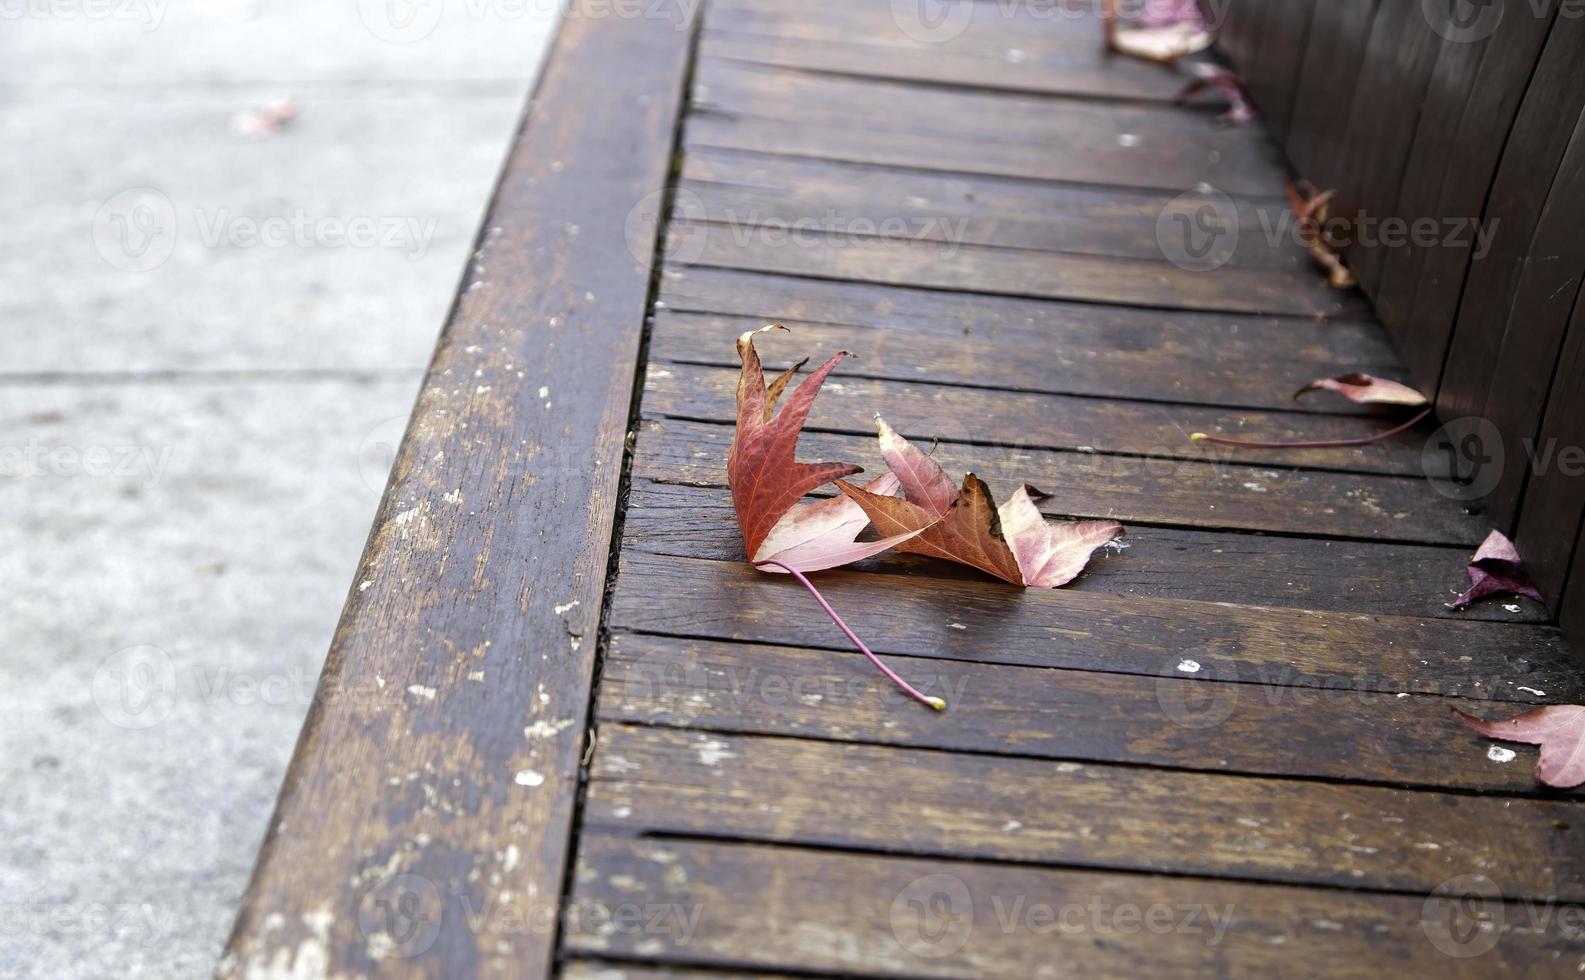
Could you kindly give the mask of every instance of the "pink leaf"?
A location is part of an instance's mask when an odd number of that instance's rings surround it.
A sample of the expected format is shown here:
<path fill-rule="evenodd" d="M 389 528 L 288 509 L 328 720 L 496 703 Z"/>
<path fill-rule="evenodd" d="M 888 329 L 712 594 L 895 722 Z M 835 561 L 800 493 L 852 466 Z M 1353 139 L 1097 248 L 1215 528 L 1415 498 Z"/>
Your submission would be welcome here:
<path fill-rule="evenodd" d="M 1482 598 L 1499 594 L 1522 595 L 1544 603 L 1543 598 L 1524 569 L 1516 549 L 1510 540 L 1498 531 L 1492 530 L 1466 567 L 1471 586 L 1447 606 L 1451 609 L 1461 609 Z"/>
<path fill-rule="evenodd" d="M 1187 84 L 1177 97 L 1178 102 L 1186 102 L 1202 92 L 1214 90 L 1226 97 L 1228 108 L 1217 118 L 1221 123 L 1232 125 L 1242 125 L 1252 123 L 1258 119 L 1253 100 L 1243 79 L 1235 73 L 1219 66 L 1206 62 L 1197 62 L 1190 67 L 1193 72 L 1198 77 Z"/>
<path fill-rule="evenodd" d="M 1506 720 L 1485 721 L 1466 714 L 1455 708 L 1454 713 L 1468 727 L 1488 737 L 1541 746 L 1535 773 L 1538 780 L 1547 785 L 1562 788 L 1572 788 L 1585 782 L 1585 705 L 1557 705 L 1538 708 Z"/>
<path fill-rule="evenodd" d="M 1395 404 L 1411 406 L 1422 406 L 1428 403 L 1426 397 L 1415 389 L 1397 382 L 1379 378 L 1363 373 L 1351 373 L 1340 376 L 1315 380 L 1295 392 L 1294 399 L 1316 390 L 1328 390 L 1359 404 Z"/>

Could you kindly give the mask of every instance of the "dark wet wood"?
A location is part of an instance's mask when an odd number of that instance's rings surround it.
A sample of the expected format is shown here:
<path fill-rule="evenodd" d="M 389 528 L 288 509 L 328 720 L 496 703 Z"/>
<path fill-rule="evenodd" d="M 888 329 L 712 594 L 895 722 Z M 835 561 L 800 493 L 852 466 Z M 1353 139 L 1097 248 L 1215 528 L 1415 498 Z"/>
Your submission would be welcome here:
<path fill-rule="evenodd" d="M 1321 794 L 1311 782 L 974 754 L 794 738 L 683 731 L 619 725 L 603 725 L 585 812 L 585 826 L 651 835 L 712 836 L 877 851 L 1427 893 L 1473 864 L 1504 884 L 1508 898 L 1579 901 L 1585 893 L 1585 808 L 1576 802 L 1463 796 L 1334 783 Z M 1163 835 L 1156 815 L 1170 807 L 1173 831 Z M 1164 750 L 1153 757 L 1156 766 L 1172 758 Z"/>
<path fill-rule="evenodd" d="M 381 505 L 222 967 L 221 976 L 537 977 L 547 975 L 553 952 L 557 905 L 566 867 L 622 456 L 650 277 L 647 265 L 659 207 L 631 216 L 635 205 L 665 188 L 690 35 L 677 19 L 596 17 L 577 7 L 567 15 L 487 216 L 475 258 L 433 361 Z M 509 908 L 537 925 L 508 931 L 472 928 L 462 909 Z M 623 89 L 587 84 L 621 75 Z"/>
<path fill-rule="evenodd" d="M 738 643 L 625 633 L 613 639 L 602 678 L 601 721 L 902 746 L 1043 759 L 1158 765 L 1190 770 L 1322 778 L 1355 782 L 1536 794 L 1537 785 L 1524 763 L 1492 761 L 1484 744 L 1448 722 L 1448 701 L 1440 696 L 1385 694 L 1341 686 L 1306 688 L 1204 680 L 1173 666 L 1154 677 L 892 656 L 892 665 L 918 688 L 949 700 L 947 720 L 910 709 L 900 692 L 855 652 Z M 1493 704 L 1485 710 L 1500 715 L 1510 706 Z"/>
<path fill-rule="evenodd" d="M 877 652 L 979 662 L 1091 670 L 1149 676 L 1174 675 L 1185 658 L 1200 664 L 1207 677 L 1290 687 L 1328 685 L 1385 693 L 1421 692 L 1471 698 L 1568 700 L 1585 692 L 1567 643 L 1553 627 L 1490 622 L 1403 617 L 1126 596 L 1069 590 L 1010 592 L 992 580 L 840 571 L 821 575 L 821 590 Z M 848 649 L 797 582 L 756 572 L 745 563 L 688 559 L 626 551 L 610 618 L 614 629 L 738 641 Z"/>
<path fill-rule="evenodd" d="M 1437 544 L 1478 545 L 1489 529 L 1482 521 L 1435 495 L 1425 479 L 1367 474 L 1265 468 L 1232 463 L 1116 456 L 1046 450 L 1027 445 L 996 447 L 976 445 L 976 419 L 957 419 L 955 427 L 935 418 L 922 420 L 896 415 L 888 420 L 905 436 L 925 441 L 942 438 L 934 456 L 955 479 L 972 470 L 1001 498 L 1026 482 L 1049 494 L 1069 516 L 1109 518 L 1146 523 Z M 647 422 L 641 427 L 635 475 L 646 479 L 703 486 L 722 486 L 724 458 L 733 436 L 730 426 L 669 420 Z M 807 459 L 850 460 L 877 470 L 882 466 L 874 438 L 807 432 L 800 444 Z"/>
<path fill-rule="evenodd" d="M 1445 606 L 1468 583 L 1464 571 L 1470 552 L 1465 548 L 1314 539 L 1209 530 L 1130 524 L 1122 551 L 1104 551 L 1068 589 L 1120 594 L 1412 616 L 1528 622 L 1549 621 L 1545 606 L 1529 600 L 1487 600 L 1455 613 Z M 640 480 L 634 483 L 624 538 L 629 547 L 661 554 L 726 561 L 738 561 L 742 552 L 741 539 L 725 488 L 703 488 Z M 859 566 L 866 569 L 937 576 L 955 573 L 974 578 L 978 573 L 918 556 L 891 553 Z M 1040 501 L 1043 510 L 1054 513 L 1066 507 L 1061 500 Z M 1197 569 L 1195 577 L 1184 576 L 1185 562 Z"/>
<path fill-rule="evenodd" d="M 1386 969 L 1417 976 L 1543 975 L 1582 956 L 1579 935 L 1555 919 L 1530 929 L 1521 905 L 1463 900 L 1456 884 L 1452 896 L 1399 896 L 1117 873 L 938 861 L 740 844 L 634 840 L 589 835 L 574 896 L 586 926 L 568 936 L 568 946 L 581 953 L 657 956 L 676 962 L 741 969 L 796 964 L 803 969 L 866 975 L 950 977 L 1030 977 L 1051 970 L 1096 977 L 1283 975 L 1297 964 L 1306 977 L 1371 977 Z M 646 928 L 615 926 L 615 911 L 635 904 L 669 911 Z M 1497 919 L 1494 940 L 1480 957 L 1449 955 L 1442 950 L 1468 953 L 1471 934 L 1481 932 L 1474 915 Z"/>

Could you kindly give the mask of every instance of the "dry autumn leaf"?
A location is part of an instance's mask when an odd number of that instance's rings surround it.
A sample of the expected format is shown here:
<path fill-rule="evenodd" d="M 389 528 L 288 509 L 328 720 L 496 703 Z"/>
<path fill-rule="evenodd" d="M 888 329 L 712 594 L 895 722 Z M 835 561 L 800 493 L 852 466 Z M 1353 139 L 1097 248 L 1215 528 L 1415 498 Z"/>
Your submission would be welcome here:
<path fill-rule="evenodd" d="M 767 384 L 753 339 L 755 333 L 786 327 L 774 325 L 741 335 L 736 342 L 742 366 L 737 393 L 738 413 L 736 432 L 728 457 L 728 481 L 748 556 L 756 566 L 773 561 L 786 570 L 815 571 L 847 564 L 889 549 L 896 541 L 855 542 L 869 519 L 845 497 L 799 505 L 800 498 L 827 482 L 863 471 L 858 465 L 837 462 L 801 463 L 795 457 L 797 440 L 825 378 L 848 353 L 840 351 L 796 387 L 781 412 L 776 412 L 777 401 L 805 362 L 801 361 Z M 878 492 L 890 492 L 896 485 L 886 476 L 870 485 Z"/>
<path fill-rule="evenodd" d="M 1294 394 L 1295 399 L 1311 392 L 1322 390 L 1333 392 L 1351 401 L 1362 404 L 1396 404 L 1410 406 L 1425 406 L 1429 401 L 1422 393 L 1404 384 L 1363 373 L 1356 372 L 1329 378 L 1318 379 L 1307 384 Z"/>
<path fill-rule="evenodd" d="M 1291 209 L 1296 219 L 1298 235 L 1314 261 L 1328 273 L 1328 283 L 1335 288 L 1350 288 L 1357 284 L 1353 274 L 1347 269 L 1338 253 L 1338 244 L 1329 237 L 1327 228 L 1330 202 L 1336 191 L 1320 192 L 1306 181 L 1295 182 L 1287 181 L 1286 187 Z"/>
<path fill-rule="evenodd" d="M 1423 394 L 1403 384 L 1362 373 L 1356 372 L 1333 377 L 1314 380 L 1301 388 L 1292 396 L 1295 400 L 1310 392 L 1321 390 L 1330 391 L 1359 404 L 1391 404 L 1409 406 L 1425 406 L 1422 411 L 1400 424 L 1371 436 L 1345 440 L 1275 441 L 1240 440 L 1199 432 L 1190 434 L 1191 441 L 1246 448 L 1274 449 L 1299 448 L 1305 449 L 1350 447 L 1368 445 L 1391 437 L 1412 428 L 1429 415 L 1432 410 Z"/>
<path fill-rule="evenodd" d="M 1252 123 L 1258 119 L 1251 95 L 1243 79 L 1232 71 L 1212 63 L 1202 62 L 1191 65 L 1191 70 L 1197 77 L 1189 82 L 1175 100 L 1184 104 L 1205 91 L 1218 91 L 1227 101 L 1227 109 L 1218 116 L 1218 122 L 1229 125 L 1243 125 Z"/>
<path fill-rule="evenodd" d="M 945 710 L 945 702 L 917 691 L 887 667 L 846 624 L 803 573 L 837 567 L 884 551 L 922 532 L 922 527 L 876 541 L 858 542 L 856 538 L 870 522 L 862 509 L 845 496 L 800 505 L 803 495 L 836 478 L 861 472 L 861 467 L 841 462 L 803 463 L 796 461 L 796 444 L 822 383 L 848 352 L 839 352 L 798 385 L 779 414 L 776 403 L 806 360 L 794 365 L 767 384 L 754 341 L 755 333 L 786 328 L 777 324 L 739 335 L 736 344 L 742 367 L 738 385 L 736 429 L 728 458 L 728 481 L 747 554 L 757 569 L 790 573 L 809 590 L 833 621 L 879 670 L 914 698 L 938 710 Z M 882 495 L 894 491 L 900 483 L 889 473 L 867 485 L 868 490 Z"/>
<path fill-rule="evenodd" d="M 1488 737 L 1541 746 L 1535 773 L 1538 780 L 1546 785 L 1567 789 L 1585 783 L 1585 705 L 1556 705 L 1538 708 L 1510 719 L 1489 721 L 1476 718 L 1454 708 L 1454 714 L 1468 727 Z"/>
<path fill-rule="evenodd" d="M 1498 531 L 1492 530 L 1466 566 L 1471 586 L 1448 605 L 1449 609 L 1461 609 L 1482 598 L 1498 594 L 1522 595 L 1543 603 L 1543 598 L 1524 569 L 1516 549 L 1510 540 Z"/>
<path fill-rule="evenodd" d="M 985 484 L 971 472 L 957 489 L 936 462 L 898 434 L 878 415 L 877 424 L 883 457 L 900 482 L 906 498 L 878 494 L 838 479 L 837 486 L 865 510 L 881 535 L 900 537 L 896 549 L 965 563 L 1018 586 L 1050 589 L 1066 584 L 1082 572 L 1094 551 L 1123 533 L 1120 525 L 1113 521 L 1047 522 L 1033 502 L 1028 485 L 1021 487 L 998 508 Z"/>
<path fill-rule="evenodd" d="M 1106 0 L 1103 9 L 1103 26 L 1107 47 L 1122 54 L 1159 64 L 1172 64 L 1182 57 L 1205 50 L 1215 39 L 1194 0 L 1152 0 L 1140 16 L 1126 23 L 1119 16 L 1116 0 Z"/>

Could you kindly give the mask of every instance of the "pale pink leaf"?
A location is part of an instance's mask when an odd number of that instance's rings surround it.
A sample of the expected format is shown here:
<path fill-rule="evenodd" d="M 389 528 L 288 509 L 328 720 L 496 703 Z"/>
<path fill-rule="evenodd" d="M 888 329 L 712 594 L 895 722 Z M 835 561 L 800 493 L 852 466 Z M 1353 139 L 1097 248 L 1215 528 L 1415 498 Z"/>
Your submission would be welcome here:
<path fill-rule="evenodd" d="M 1113 521 L 1067 521 L 1047 522 L 1032 500 L 1029 485 L 1021 487 L 997 509 L 1002 531 L 1028 587 L 1053 588 L 1067 584 L 1084 570 L 1093 552 L 1122 534 L 1122 527 Z"/>
<path fill-rule="evenodd" d="M 1466 714 L 1455 708 L 1454 712 L 1465 725 L 1488 737 L 1537 745 L 1541 747 L 1535 775 L 1544 784 L 1561 788 L 1572 788 L 1585 782 L 1585 705 L 1556 705 L 1538 708 L 1506 720 L 1483 720 Z"/>

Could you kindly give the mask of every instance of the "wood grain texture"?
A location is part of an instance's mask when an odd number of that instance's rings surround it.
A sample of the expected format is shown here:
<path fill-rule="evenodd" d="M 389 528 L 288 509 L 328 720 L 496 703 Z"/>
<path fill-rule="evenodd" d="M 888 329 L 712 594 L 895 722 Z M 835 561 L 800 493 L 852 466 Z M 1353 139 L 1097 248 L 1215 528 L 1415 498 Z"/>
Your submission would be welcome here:
<path fill-rule="evenodd" d="M 1336 186 L 1346 129 L 1372 20 L 1381 0 L 1325 0 L 1316 3 L 1305 49 L 1286 147 L 1298 174 L 1324 189 Z"/>
<path fill-rule="evenodd" d="M 580 863 L 575 893 L 581 918 L 592 924 L 569 938 L 569 946 L 580 953 L 659 956 L 677 962 L 742 969 L 797 963 L 802 969 L 874 976 L 1027 977 L 1059 972 L 1094 977 L 1237 975 L 1282 977 L 1300 963 L 1304 976 L 1365 978 L 1389 973 L 1449 977 L 1528 976 L 1573 969 L 1585 954 L 1578 936 L 1556 921 L 1531 929 L 1522 906 L 1465 897 L 1456 884 L 1440 895 L 1396 896 L 1155 876 L 936 861 L 735 844 L 629 840 L 592 835 Z M 624 905 L 669 910 L 649 928 L 605 926 Z M 1483 918 L 1497 933 L 1482 956 L 1450 956 L 1443 950 L 1466 951 Z"/>
<path fill-rule="evenodd" d="M 1147 400 L 1131 401 L 1121 392 L 1112 397 L 1076 397 L 905 380 L 905 376 L 950 374 L 959 363 L 969 369 L 965 380 L 991 385 L 1010 374 L 1036 376 L 1049 348 L 1036 348 L 1029 358 L 990 362 L 973 359 L 977 344 L 932 344 L 929 339 L 908 338 L 906 344 L 893 340 L 878 354 L 860 342 L 871 338 L 858 331 L 798 327 L 789 339 L 761 346 L 808 351 L 816 364 L 845 345 L 862 348 L 852 373 L 840 372 L 810 429 L 872 435 L 874 408 L 884 405 L 889 415 L 937 428 L 942 438 L 970 438 L 996 444 L 1249 465 L 1270 464 L 1420 476 L 1427 472 L 1422 450 L 1430 425 L 1369 446 L 1326 449 L 1240 449 L 1189 440 L 1194 432 L 1263 439 L 1345 439 L 1383 430 L 1402 418 L 1210 408 L 1149 400 L 1156 392 L 1128 385 Z M 722 420 L 723 408 L 732 404 L 737 372 L 729 367 L 712 368 L 679 361 L 657 361 L 653 356 L 647 372 L 645 411 L 653 415 Z M 917 354 L 935 347 L 963 349 L 938 359 L 916 361 Z M 711 329 L 705 334 L 716 343 L 735 332 Z M 670 318 L 669 337 L 683 333 L 679 318 Z M 907 371 L 910 363 L 931 365 L 928 370 Z M 1166 398 L 1184 391 L 1170 387 L 1159 394 Z M 1084 377 L 1085 369 L 1073 364 L 1073 377 Z M 802 343 L 828 337 L 828 343 Z M 1183 388 L 1199 382 L 1191 376 Z"/>
<path fill-rule="evenodd" d="M 1323 778 L 1358 782 L 1537 794 L 1531 751 L 1503 764 L 1488 757 L 1489 743 L 1451 720 L 1449 703 L 1499 716 L 1509 705 L 1476 705 L 1434 696 L 1389 694 L 1349 689 L 1264 686 L 1201 680 L 1173 666 L 1154 677 L 893 656 L 890 663 L 915 686 L 948 700 L 947 720 L 920 711 L 857 653 L 623 633 L 613 638 L 602 680 L 599 720 L 710 731 L 788 736 L 1055 760 L 1125 763 L 1206 771 Z"/>
<path fill-rule="evenodd" d="M 1371 474 L 1271 469 L 1230 463 L 1123 457 L 1045 450 L 1026 445 L 995 447 L 973 445 L 975 420 L 916 419 L 896 416 L 888 420 L 902 434 L 925 444 L 942 437 L 934 457 L 956 479 L 970 470 L 988 483 L 999 501 L 1025 481 L 1053 496 L 1070 516 L 1193 527 L 1224 528 L 1421 543 L 1475 546 L 1490 528 L 1434 493 L 1426 480 Z M 635 476 L 658 481 L 720 487 L 733 430 L 729 426 L 649 419 L 641 426 Z M 879 472 L 882 465 L 874 438 L 807 432 L 799 445 L 805 458 L 851 461 Z"/>
<path fill-rule="evenodd" d="M 1163 191 L 1131 190 L 849 164 L 776 155 L 700 148 L 686 155 L 674 220 L 731 226 L 736 240 L 755 235 L 789 241 L 792 247 L 865 235 L 1167 262 L 1161 237 L 1178 232 L 1172 218 L 1175 195 Z M 1292 271 L 1309 270 L 1310 258 L 1294 236 L 1282 234 L 1286 203 L 1261 199 L 1228 199 L 1237 211 L 1228 213 L 1226 263 L 1235 267 Z"/>
<path fill-rule="evenodd" d="M 1206 182 L 1229 194 L 1275 197 L 1282 194 L 1282 171 L 1276 153 L 1259 132 L 1243 127 L 1216 128 L 1204 110 L 1156 105 L 1097 104 L 1086 100 L 939 89 L 907 84 L 814 75 L 703 58 L 700 63 L 686 136 L 690 147 L 766 150 L 799 156 L 957 172 L 1082 182 L 1183 192 Z"/>
<path fill-rule="evenodd" d="M 1481 871 L 1513 898 L 1578 900 L 1585 895 L 1585 808 L 1575 801 L 1459 796 L 1425 791 L 1333 784 L 1323 793 L 1303 781 L 947 752 L 899 747 L 604 724 L 591 768 L 585 826 L 651 835 L 708 836 L 798 845 L 1373 889 L 1428 893 L 1449 878 Z M 1157 815 L 1171 808 L 1173 832 L 1163 834 Z"/>
<path fill-rule="evenodd" d="M 1527 0 L 1507 0 L 1504 15 L 1490 41 L 1455 132 L 1445 141 L 1433 141 L 1428 149 L 1439 157 L 1452 161 L 1441 179 L 1434 216 L 1482 220 L 1489 235 L 1498 231 L 1508 219 L 1490 198 L 1494 177 L 1509 141 L 1515 134 L 1515 121 L 1547 39 L 1550 19 L 1533 17 Z M 1397 327 L 1408 366 L 1421 387 L 1430 394 L 1439 384 L 1467 276 L 1474 274 L 1476 242 L 1466 235 L 1444 241 L 1435 248 L 1423 250 L 1418 270 L 1406 271 L 1403 285 L 1408 321 L 1406 329 Z M 1562 68 L 1554 54 L 1543 77 L 1551 77 Z M 1490 244 L 1481 249 L 1481 264 L 1491 258 Z"/>
<path fill-rule="evenodd" d="M 548 973 L 565 866 L 628 412 L 649 283 L 647 263 L 633 258 L 626 241 L 654 241 L 654 214 L 629 227 L 629 211 L 665 185 L 691 34 L 681 19 L 600 16 L 574 7 L 565 18 L 486 219 L 480 249 L 437 350 L 386 492 L 220 972 L 221 976 L 537 977 Z M 530 923 L 510 932 L 472 928 L 465 910 L 509 906 Z M 589 82 L 618 73 L 631 85 L 618 93 Z M 598 111 L 607 125 L 585 124 Z"/>
<path fill-rule="evenodd" d="M 1108 54 L 1101 43 L 1102 29 L 1093 9 L 1083 6 L 1065 10 L 1055 5 L 963 3 L 936 9 L 921 5 L 868 0 L 818 0 L 793 6 L 756 0 L 712 3 L 700 51 L 705 57 L 730 59 L 789 68 L 986 89 L 1169 102 L 1182 89 L 1184 78 L 1171 70 Z"/>
<path fill-rule="evenodd" d="M 1515 543 L 1534 581 L 1555 612 L 1562 612 L 1578 535 L 1585 513 L 1585 292 L 1577 296 L 1536 445 L 1535 464 L 1531 466 Z M 1585 581 L 1572 584 L 1575 590 L 1585 589 Z"/>
<path fill-rule="evenodd" d="M 1126 595 L 1414 616 L 1518 622 L 1549 622 L 1546 606 L 1527 599 L 1493 598 L 1456 612 L 1445 605 L 1468 584 L 1464 570 L 1470 549 L 1366 542 L 1336 541 L 1147 525 L 1129 525 L 1122 551 L 1105 551 L 1094 557 L 1083 575 L 1066 588 Z M 633 486 L 624 540 L 627 547 L 662 554 L 725 561 L 740 560 L 743 546 L 726 490 L 638 480 Z M 978 577 L 972 570 L 920 556 L 892 552 L 854 567 L 897 574 Z M 1038 501 L 1041 509 L 1054 515 L 1067 507 L 1061 499 Z"/>
<path fill-rule="evenodd" d="M 1499 700 L 1535 698 L 1521 686 L 1544 691 L 1548 701 L 1573 699 L 1585 692 L 1569 647 L 1556 628 L 1541 626 L 1277 608 L 1114 595 L 1068 590 L 1011 590 L 990 580 L 933 577 L 925 590 L 914 576 L 841 571 L 821 574 L 820 589 L 877 652 L 979 662 L 1103 671 L 1155 677 L 1174 672 L 1186 657 L 1201 665 L 1204 677 L 1282 686 L 1325 686 L 1390 694 L 1421 693 Z M 609 617 L 614 629 L 723 640 L 846 649 L 845 643 L 795 581 L 756 572 L 745 563 L 697 560 L 627 551 Z"/>

